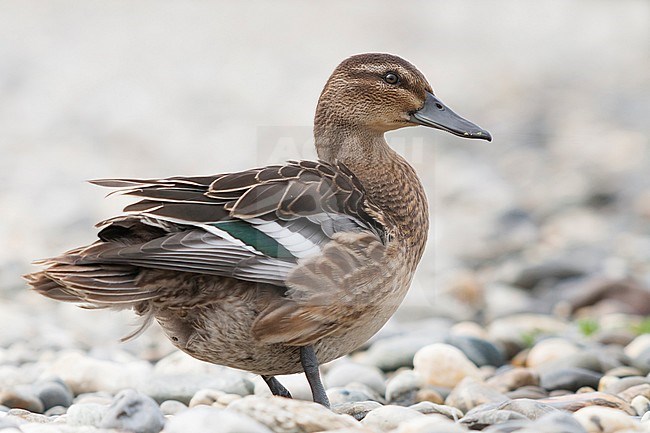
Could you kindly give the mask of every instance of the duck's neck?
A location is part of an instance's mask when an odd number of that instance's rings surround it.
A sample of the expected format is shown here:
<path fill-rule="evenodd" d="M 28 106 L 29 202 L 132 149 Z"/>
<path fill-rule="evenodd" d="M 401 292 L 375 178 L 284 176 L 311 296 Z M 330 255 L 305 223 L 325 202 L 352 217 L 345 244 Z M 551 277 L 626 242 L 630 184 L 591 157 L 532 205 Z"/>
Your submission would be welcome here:
<path fill-rule="evenodd" d="M 342 162 L 354 173 L 364 186 L 369 199 L 380 207 L 395 225 L 395 228 L 411 247 L 414 247 L 418 260 L 425 243 L 429 224 L 427 200 L 423 188 L 415 171 L 405 159 L 389 147 L 384 138 L 383 132 L 361 131 L 350 128 L 342 128 L 315 128 L 315 144 L 320 159 L 331 163 Z"/>

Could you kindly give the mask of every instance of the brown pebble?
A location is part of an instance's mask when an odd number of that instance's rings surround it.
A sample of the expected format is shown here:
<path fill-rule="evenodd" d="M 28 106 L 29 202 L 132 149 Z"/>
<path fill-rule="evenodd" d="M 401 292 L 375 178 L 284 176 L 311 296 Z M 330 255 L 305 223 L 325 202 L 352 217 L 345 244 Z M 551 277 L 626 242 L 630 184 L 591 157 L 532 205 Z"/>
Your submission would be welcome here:
<path fill-rule="evenodd" d="M 650 400 L 650 384 L 646 383 L 637 385 L 632 386 L 617 394 L 620 397 L 627 402 L 631 402 L 634 398 L 638 396 L 642 396 Z"/>
<path fill-rule="evenodd" d="M 2 405 L 10 408 L 21 409 L 36 413 L 42 413 L 44 409 L 43 403 L 35 395 L 15 389 L 7 389 L 0 392 L 0 405 Z"/>
<path fill-rule="evenodd" d="M 583 386 L 576 391 L 576 394 L 580 394 L 585 393 L 595 392 L 596 390 L 591 387 L 587 386 Z"/>
<path fill-rule="evenodd" d="M 526 368 L 516 367 L 518 368 L 509 369 L 499 373 L 487 379 L 485 383 L 500 392 L 506 392 L 515 390 L 525 386 L 535 386 L 539 385 L 539 374 L 530 368 Z"/>
<path fill-rule="evenodd" d="M 487 403 L 503 402 L 509 400 L 507 396 L 501 393 L 476 379 L 468 377 L 464 379 L 454 388 L 445 401 L 446 405 L 455 407 L 466 413 L 471 409 L 482 404 Z"/>
<path fill-rule="evenodd" d="M 423 402 L 425 401 L 430 402 L 437 404 L 444 404 L 444 398 L 436 390 L 429 388 L 425 388 L 417 391 L 416 396 L 416 402 Z"/>

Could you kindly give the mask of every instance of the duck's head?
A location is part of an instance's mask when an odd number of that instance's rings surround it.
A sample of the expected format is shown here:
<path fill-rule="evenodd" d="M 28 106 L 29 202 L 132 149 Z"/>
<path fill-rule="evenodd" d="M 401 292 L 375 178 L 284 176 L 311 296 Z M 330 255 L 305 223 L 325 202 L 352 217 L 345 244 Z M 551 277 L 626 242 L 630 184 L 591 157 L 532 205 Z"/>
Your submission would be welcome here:
<path fill-rule="evenodd" d="M 432 88 L 422 73 L 413 65 L 401 58 L 390 54 L 370 53 L 352 56 L 339 64 L 330 77 L 321 94 L 316 111 L 315 128 L 317 139 L 319 134 L 326 134 L 337 128 L 348 131 L 358 131 L 382 134 L 387 131 L 409 126 L 421 125 L 446 131 L 465 138 L 483 139 L 491 142 L 491 135 L 485 130 L 458 115 L 435 96 Z"/>

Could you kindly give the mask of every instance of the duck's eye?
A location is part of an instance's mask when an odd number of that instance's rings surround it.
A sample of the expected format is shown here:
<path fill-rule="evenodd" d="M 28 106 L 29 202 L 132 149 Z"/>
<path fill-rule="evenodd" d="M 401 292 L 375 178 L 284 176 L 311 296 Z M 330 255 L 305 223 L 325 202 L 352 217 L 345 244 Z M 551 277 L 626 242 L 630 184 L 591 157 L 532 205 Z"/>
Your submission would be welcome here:
<path fill-rule="evenodd" d="M 383 78 L 386 83 L 393 85 L 398 83 L 399 81 L 399 77 L 394 73 L 387 73 Z"/>

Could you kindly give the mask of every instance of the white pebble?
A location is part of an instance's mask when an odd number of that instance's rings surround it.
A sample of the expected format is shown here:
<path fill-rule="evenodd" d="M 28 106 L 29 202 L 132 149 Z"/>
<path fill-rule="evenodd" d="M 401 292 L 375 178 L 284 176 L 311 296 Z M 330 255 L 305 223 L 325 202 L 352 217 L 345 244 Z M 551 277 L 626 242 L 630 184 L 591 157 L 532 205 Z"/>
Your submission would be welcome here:
<path fill-rule="evenodd" d="M 416 353 L 413 361 L 414 367 L 414 371 L 422 377 L 426 383 L 431 385 L 452 388 L 460 382 L 464 377 L 472 377 L 479 378 L 481 375 L 479 368 L 475 365 L 465 356 L 463 352 L 451 345 L 440 343 L 436 343 L 424 347 Z"/>

